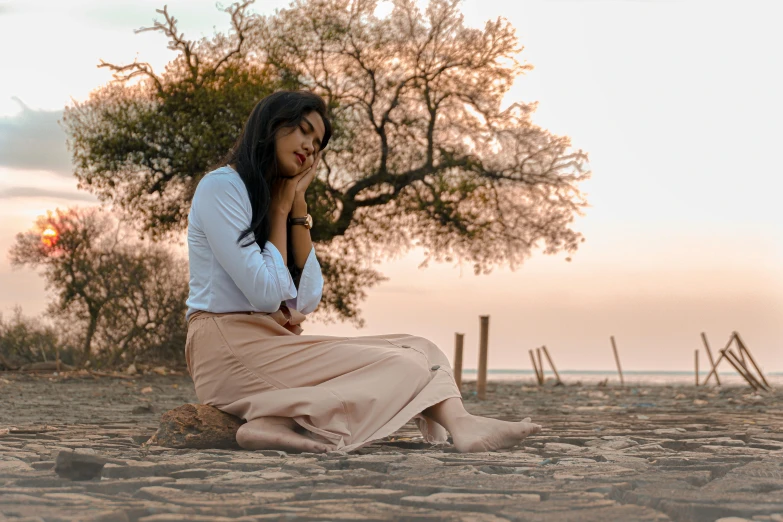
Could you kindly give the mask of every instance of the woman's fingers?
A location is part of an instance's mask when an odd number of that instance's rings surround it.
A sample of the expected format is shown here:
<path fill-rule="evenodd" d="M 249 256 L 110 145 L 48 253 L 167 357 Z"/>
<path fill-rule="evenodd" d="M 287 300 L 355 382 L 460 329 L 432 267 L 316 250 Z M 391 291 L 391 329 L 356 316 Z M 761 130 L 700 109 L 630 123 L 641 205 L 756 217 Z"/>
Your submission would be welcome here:
<path fill-rule="evenodd" d="M 303 193 L 313 180 L 315 176 L 320 159 L 320 154 L 316 154 L 315 159 L 313 163 L 307 170 L 303 172 L 301 176 L 297 181 L 297 192 Z"/>

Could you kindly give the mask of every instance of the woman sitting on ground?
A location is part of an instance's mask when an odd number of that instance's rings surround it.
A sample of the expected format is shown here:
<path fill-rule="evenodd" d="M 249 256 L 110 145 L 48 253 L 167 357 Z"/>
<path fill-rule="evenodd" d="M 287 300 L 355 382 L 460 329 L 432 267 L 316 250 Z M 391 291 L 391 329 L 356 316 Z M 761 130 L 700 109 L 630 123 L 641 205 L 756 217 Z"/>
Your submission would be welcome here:
<path fill-rule="evenodd" d="M 350 451 L 392 434 L 413 418 L 428 442 L 445 442 L 449 431 L 456 449 L 462 452 L 490 451 L 514 446 L 541 428 L 528 420 L 509 422 L 471 415 L 465 410 L 447 358 L 437 346 L 423 338 L 405 334 L 356 337 L 302 335 L 301 323 L 319 304 L 324 282 L 310 235 L 313 219 L 308 215 L 305 194 L 315 176 L 319 159 L 332 134 L 324 100 L 313 93 L 284 91 L 270 95 L 257 104 L 223 166 L 207 174 L 197 186 L 188 218 L 190 277 L 186 358 L 199 400 L 246 420 L 235 436 L 241 448 L 311 452 Z"/>

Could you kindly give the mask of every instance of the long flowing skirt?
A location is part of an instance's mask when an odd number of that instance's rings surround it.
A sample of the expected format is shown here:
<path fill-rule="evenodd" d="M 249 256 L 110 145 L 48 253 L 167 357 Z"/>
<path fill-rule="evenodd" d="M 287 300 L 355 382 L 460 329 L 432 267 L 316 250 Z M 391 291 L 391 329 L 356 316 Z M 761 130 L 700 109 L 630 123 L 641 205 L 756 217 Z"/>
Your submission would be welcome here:
<path fill-rule="evenodd" d="M 186 358 L 199 400 L 246 420 L 269 416 L 290 417 L 316 439 L 335 444 L 339 450 L 350 451 L 390 435 L 414 418 L 426 441 L 445 442 L 448 435 L 443 427 L 421 415 L 422 411 L 448 398 L 461 397 L 447 358 L 436 345 L 424 338 L 404 334 L 352 337 L 300 335 L 302 315 L 284 308 L 273 314 L 257 313 L 218 313 L 196 312 L 189 319 L 186 349 Z"/>

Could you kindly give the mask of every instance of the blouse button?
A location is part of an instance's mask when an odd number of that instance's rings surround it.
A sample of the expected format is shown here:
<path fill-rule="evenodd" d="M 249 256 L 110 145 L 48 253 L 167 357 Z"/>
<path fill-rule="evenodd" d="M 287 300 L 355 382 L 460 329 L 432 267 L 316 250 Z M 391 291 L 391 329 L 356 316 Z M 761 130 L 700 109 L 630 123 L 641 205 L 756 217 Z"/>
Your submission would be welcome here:
<path fill-rule="evenodd" d="M 435 365 L 431 367 L 431 371 L 434 371 L 439 369 L 440 367 L 440 365 Z"/>

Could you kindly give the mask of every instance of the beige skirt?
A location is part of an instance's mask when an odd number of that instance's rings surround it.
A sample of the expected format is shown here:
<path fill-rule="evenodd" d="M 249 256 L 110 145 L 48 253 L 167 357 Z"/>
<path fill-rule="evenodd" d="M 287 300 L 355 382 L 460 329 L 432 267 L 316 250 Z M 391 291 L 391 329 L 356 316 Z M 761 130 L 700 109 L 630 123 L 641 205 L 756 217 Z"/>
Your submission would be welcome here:
<path fill-rule="evenodd" d="M 200 401 L 246 420 L 269 416 L 291 417 L 314 438 L 334 444 L 342 451 L 350 451 L 390 435 L 414 418 L 426 441 L 445 442 L 448 434 L 442 426 L 420 415 L 423 410 L 448 398 L 460 397 L 448 360 L 438 347 L 424 338 L 403 334 L 355 337 L 340 337 L 301 335 L 299 324 L 305 319 L 300 313 L 284 308 L 273 314 L 243 312 L 226 314 L 197 312 L 189 318 L 186 348 L 186 360 Z"/>

